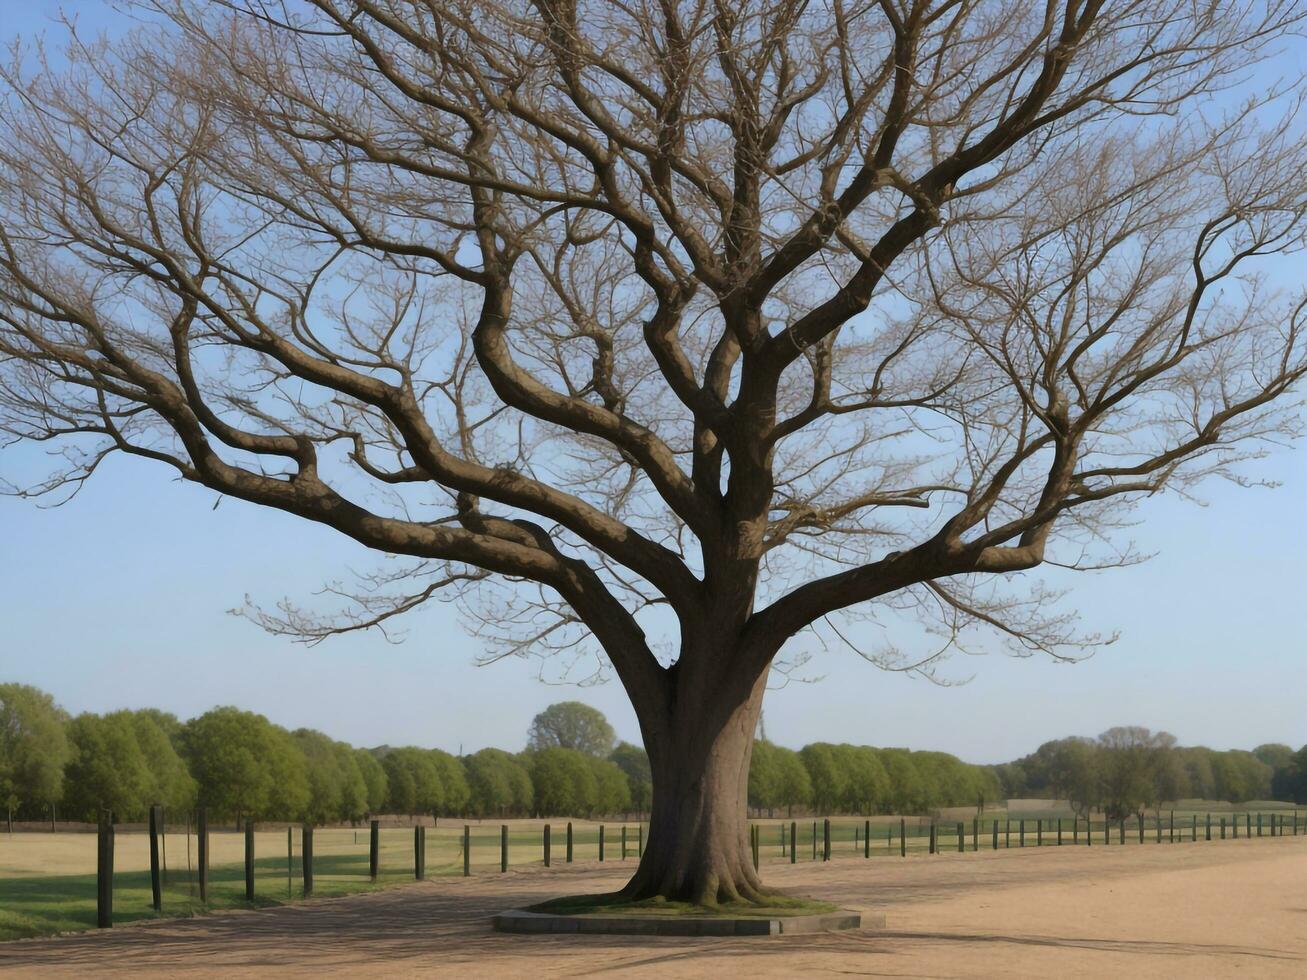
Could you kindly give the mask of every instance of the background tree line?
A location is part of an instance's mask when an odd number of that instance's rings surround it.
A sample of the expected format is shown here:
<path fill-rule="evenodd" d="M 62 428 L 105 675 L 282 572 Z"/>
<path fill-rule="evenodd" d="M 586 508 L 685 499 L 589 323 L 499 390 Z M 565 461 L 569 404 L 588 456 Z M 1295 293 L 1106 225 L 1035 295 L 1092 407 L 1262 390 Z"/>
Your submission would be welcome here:
<path fill-rule="evenodd" d="M 176 814 L 203 803 L 215 817 L 326 822 L 354 821 L 376 813 L 461 817 L 594 816 L 647 812 L 651 801 L 651 775 L 644 749 L 618 740 L 602 713 L 577 701 L 555 704 L 535 717 L 523 752 L 486 748 L 459 758 L 438 749 L 399 747 L 356 748 L 311 729 L 287 730 L 254 713 L 220 706 L 186 722 L 154 709 L 70 716 L 47 694 L 29 686 L 0 684 L 0 803 L 18 818 L 47 819 L 52 804 L 63 819 L 90 820 L 104 806 L 125 821 L 142 820 L 150 803 L 162 803 Z M 1117 818 L 1177 798 L 1307 801 L 1307 750 L 1272 744 L 1248 752 L 1179 747 L 1171 736 L 1138 728 L 1118 728 L 1093 739 L 1072 737 L 1046 743 L 1029 756 L 1000 766 L 970 765 L 946 753 L 818 742 L 796 751 L 760 739 L 755 745 L 749 776 L 749 806 L 771 815 L 800 808 L 825 813 L 926 813 L 945 807 L 1031 796 L 1067 799 L 1079 810 L 1099 809 Z"/>
<path fill-rule="evenodd" d="M 1235 804 L 1257 799 L 1307 802 L 1307 745 L 1296 752 L 1286 744 L 1266 743 L 1250 751 L 1178 746 L 1173 736 L 1139 727 L 1116 727 L 1094 738 L 1070 737 L 1046 742 L 1030 755 L 994 768 L 1005 797 L 1053 797 L 1068 800 L 1078 812 L 1101 811 L 1116 820 L 1179 799 L 1224 800 Z"/>

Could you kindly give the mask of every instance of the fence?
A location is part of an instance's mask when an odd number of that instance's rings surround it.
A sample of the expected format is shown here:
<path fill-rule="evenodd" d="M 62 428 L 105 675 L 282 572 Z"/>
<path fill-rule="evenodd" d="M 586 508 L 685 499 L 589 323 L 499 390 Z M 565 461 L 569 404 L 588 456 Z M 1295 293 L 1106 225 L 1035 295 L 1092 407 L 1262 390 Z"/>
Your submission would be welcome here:
<path fill-rule="evenodd" d="M 499 873 L 530 865 L 547 867 L 580 861 L 633 862 L 644 853 L 646 824 L 556 823 L 382 827 L 377 820 L 360 829 L 300 827 L 263 831 L 250 819 L 239 829 L 212 830 L 203 808 L 185 816 L 185 827 L 167 825 L 162 808 L 151 808 L 146 836 L 116 830 L 108 814 L 103 814 L 96 835 L 95 924 L 108 928 L 114 921 L 213 908 L 270 904 L 302 896 L 343 894 L 431 876 Z M 923 818 L 752 820 L 749 843 L 754 866 L 773 861 L 790 863 L 1033 847 L 1181 843 L 1307 835 L 1307 821 L 1297 811 L 1272 813 L 1162 814 L 1120 821 L 1035 817 L 942 822 Z M 115 870 L 115 842 L 138 865 L 137 870 Z M 143 852 L 148 853 L 148 872 L 141 868 Z"/>

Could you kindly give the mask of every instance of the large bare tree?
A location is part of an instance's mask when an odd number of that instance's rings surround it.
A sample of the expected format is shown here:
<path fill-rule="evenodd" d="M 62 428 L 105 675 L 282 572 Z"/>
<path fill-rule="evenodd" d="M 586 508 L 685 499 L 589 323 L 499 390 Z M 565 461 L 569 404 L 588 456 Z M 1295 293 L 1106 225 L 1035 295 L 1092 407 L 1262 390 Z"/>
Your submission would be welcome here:
<path fill-rule="evenodd" d="M 60 467 L 24 493 L 72 492 L 112 453 L 141 457 L 190 482 L 329 526 L 386 556 L 335 618 L 290 604 L 252 613 L 268 627 L 311 639 L 376 625 L 450 591 L 461 595 L 492 655 L 599 652 L 629 692 L 651 760 L 655 790 L 648 848 L 625 894 L 713 902 L 770 900 L 748 860 L 744 810 L 752 739 L 770 670 L 817 641 L 863 643 L 850 615 L 917 615 L 949 645 L 975 629 L 992 630 L 1020 651 L 1072 656 L 1086 637 L 1030 570 L 1129 561 L 1109 534 L 1133 500 L 1217 474 L 1240 480 L 1239 461 L 1294 431 L 1285 396 L 1307 371 L 1302 298 L 1276 285 L 1304 239 L 1304 148 L 1289 68 L 1304 10 L 1298 0 L 303 0 L 153 0 L 136 31 L 114 44 L 75 38 L 58 70 L 29 50 L 9 69 L 0 138 L 0 420 L 13 439 L 54 442 Z M 914 651 L 862 651 L 910 667 Z"/>

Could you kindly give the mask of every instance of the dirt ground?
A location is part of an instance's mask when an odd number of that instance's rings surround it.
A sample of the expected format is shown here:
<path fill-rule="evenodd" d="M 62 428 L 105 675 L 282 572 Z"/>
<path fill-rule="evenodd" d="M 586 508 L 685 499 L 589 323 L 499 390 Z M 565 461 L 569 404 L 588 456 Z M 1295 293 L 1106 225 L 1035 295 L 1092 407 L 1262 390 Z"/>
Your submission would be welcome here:
<path fill-rule="evenodd" d="M 198 919 L 154 922 L 56 939 L 21 941 L 0 946 L 0 972 L 7 976 L 68 976 L 118 973 L 239 977 L 275 974 L 495 977 L 783 977 L 808 976 L 941 977 L 1307 977 L 1307 837 L 1171 845 L 1043 848 L 864 862 L 846 858 L 827 864 L 766 867 L 768 882 L 856 909 L 886 912 L 886 930 L 754 939 L 505 936 L 488 930 L 492 913 L 559 894 L 609 890 L 623 881 L 623 870 L 595 865 L 431 881 L 372 894 L 264 910 L 212 914 Z"/>

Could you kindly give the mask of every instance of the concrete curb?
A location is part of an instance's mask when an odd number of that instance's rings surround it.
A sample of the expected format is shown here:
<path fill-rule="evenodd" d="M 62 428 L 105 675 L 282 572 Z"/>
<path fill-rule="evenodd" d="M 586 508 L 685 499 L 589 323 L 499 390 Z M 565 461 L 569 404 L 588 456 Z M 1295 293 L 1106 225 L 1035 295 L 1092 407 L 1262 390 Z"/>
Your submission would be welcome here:
<path fill-rule="evenodd" d="M 787 935 L 865 928 L 885 928 L 884 914 L 865 915 L 847 910 L 815 915 L 760 917 L 688 917 L 576 915 L 572 916 L 512 910 L 493 917 L 492 924 L 495 931 L 523 934 L 584 934 L 695 937 L 718 936 L 764 936 Z"/>

